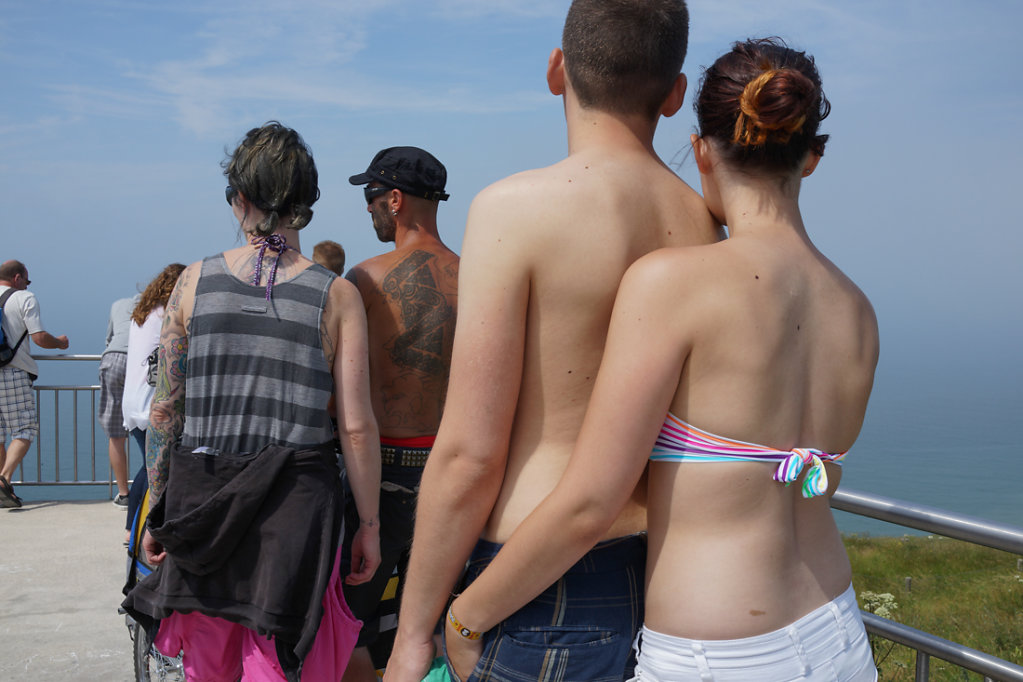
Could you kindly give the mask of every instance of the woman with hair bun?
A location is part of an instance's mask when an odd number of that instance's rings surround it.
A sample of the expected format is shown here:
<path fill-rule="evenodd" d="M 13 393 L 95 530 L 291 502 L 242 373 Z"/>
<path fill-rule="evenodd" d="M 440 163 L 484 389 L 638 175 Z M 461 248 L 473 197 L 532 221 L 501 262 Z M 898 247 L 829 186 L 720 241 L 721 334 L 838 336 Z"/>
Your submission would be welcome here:
<path fill-rule="evenodd" d="M 147 462 L 153 505 L 142 545 L 155 571 L 135 586 L 124 603 L 126 610 L 155 637 L 156 648 L 170 657 L 181 651 L 188 680 L 340 680 L 360 627 L 345 604 L 340 581 L 358 584 L 371 578 L 380 561 L 378 505 L 380 482 L 379 438 L 369 396 L 367 325 L 362 299 L 354 286 L 301 255 L 298 232 L 310 222 L 319 195 L 317 170 L 310 151 L 296 131 L 273 122 L 250 130 L 225 163 L 226 199 L 248 243 L 209 257 L 184 269 L 168 302 L 160 338 L 158 371 L 147 436 Z M 361 524 L 352 540 L 350 572 L 339 565 L 343 496 L 327 403 L 336 394 L 338 435 Z"/>
<path fill-rule="evenodd" d="M 775 39 L 739 42 L 705 72 L 695 106 L 700 129 L 691 139 L 707 206 L 728 229 L 729 239 L 711 245 L 659 250 L 637 261 L 624 276 L 617 298 L 604 357 L 573 458 L 557 487 L 517 531 L 486 570 L 451 604 L 446 639 L 449 656 L 464 680 L 474 658 L 474 633 L 491 627 L 554 582 L 597 541 L 639 484 L 646 487 L 649 543 L 644 627 L 638 639 L 638 680 L 875 680 L 876 671 L 851 584 L 851 568 L 828 503 L 841 477 L 840 463 L 860 432 L 878 358 L 877 320 L 866 296 L 811 243 L 797 203 L 802 181 L 816 169 L 828 137 L 817 132 L 829 109 L 813 59 Z"/>

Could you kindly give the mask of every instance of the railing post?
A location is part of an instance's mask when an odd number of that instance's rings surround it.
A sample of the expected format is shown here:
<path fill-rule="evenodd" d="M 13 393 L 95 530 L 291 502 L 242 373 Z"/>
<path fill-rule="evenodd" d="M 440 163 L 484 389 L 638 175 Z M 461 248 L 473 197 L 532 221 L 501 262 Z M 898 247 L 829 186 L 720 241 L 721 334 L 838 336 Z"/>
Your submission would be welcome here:
<path fill-rule="evenodd" d="M 73 417 L 72 421 L 73 427 L 73 464 L 74 470 L 73 480 L 78 481 L 78 390 L 72 390 L 73 402 Z M 93 481 L 95 478 L 95 462 L 94 458 L 92 463 L 93 473 Z"/>
<path fill-rule="evenodd" d="M 36 481 L 40 480 L 42 476 L 42 469 L 41 465 L 42 461 L 42 453 L 41 449 L 42 435 L 42 427 L 40 423 L 39 433 L 36 439 L 37 463 L 37 472 Z M 41 392 L 36 388 L 36 410 L 37 416 L 41 414 Z M 23 482 L 24 478 L 24 459 L 20 466 L 22 471 L 20 478 Z"/>
<path fill-rule="evenodd" d="M 54 412 L 55 416 L 54 423 L 54 438 L 55 436 L 54 447 L 55 475 L 55 482 L 59 483 L 61 480 L 59 457 L 60 450 L 59 443 L 59 416 L 59 390 L 54 390 Z"/>
<path fill-rule="evenodd" d="M 918 650 L 916 657 L 915 682 L 928 682 L 929 678 L 929 663 L 930 657 L 927 653 Z"/>
<path fill-rule="evenodd" d="M 96 405 L 97 389 L 90 390 L 91 406 L 91 413 L 94 417 L 91 421 L 90 433 L 91 455 L 93 463 L 93 480 L 96 479 L 95 473 L 96 451 L 96 428 L 97 418 Z M 108 471 L 108 496 L 112 498 L 115 496 L 113 492 L 114 486 L 113 480 L 114 476 L 112 466 Z"/>

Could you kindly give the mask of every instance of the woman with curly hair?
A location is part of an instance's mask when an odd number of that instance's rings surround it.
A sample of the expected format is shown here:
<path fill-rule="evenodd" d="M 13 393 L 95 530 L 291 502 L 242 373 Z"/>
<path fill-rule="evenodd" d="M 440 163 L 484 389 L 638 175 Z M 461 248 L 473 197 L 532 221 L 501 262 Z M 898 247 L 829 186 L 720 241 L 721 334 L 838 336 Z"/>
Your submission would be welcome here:
<path fill-rule="evenodd" d="M 185 266 L 179 263 L 172 263 L 164 268 L 146 287 L 131 314 L 123 396 L 121 402 L 124 424 L 144 455 L 146 448 L 146 432 L 148 428 L 150 406 L 155 386 L 148 381 L 149 375 L 150 357 L 158 345 L 165 306 L 178 279 Z M 145 462 L 143 458 L 143 463 L 133 480 L 129 494 L 126 528 L 130 530 L 137 509 L 148 486 Z"/>

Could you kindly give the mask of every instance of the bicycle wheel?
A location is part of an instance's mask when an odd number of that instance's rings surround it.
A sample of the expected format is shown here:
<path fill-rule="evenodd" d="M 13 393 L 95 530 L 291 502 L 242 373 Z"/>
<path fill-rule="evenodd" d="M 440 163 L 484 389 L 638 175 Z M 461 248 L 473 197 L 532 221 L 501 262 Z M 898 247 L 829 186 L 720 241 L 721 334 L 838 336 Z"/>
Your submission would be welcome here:
<path fill-rule="evenodd" d="M 133 622 L 129 627 L 133 641 L 133 649 L 135 678 L 136 682 L 186 682 L 180 654 L 177 658 L 169 658 L 160 653 L 147 639 L 145 631 L 138 623 Z"/>

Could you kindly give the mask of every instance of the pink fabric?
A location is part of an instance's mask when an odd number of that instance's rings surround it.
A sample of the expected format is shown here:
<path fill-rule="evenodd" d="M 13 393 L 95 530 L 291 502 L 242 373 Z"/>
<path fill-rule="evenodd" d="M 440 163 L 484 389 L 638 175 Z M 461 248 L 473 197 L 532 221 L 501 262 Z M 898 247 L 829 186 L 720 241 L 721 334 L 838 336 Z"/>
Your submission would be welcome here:
<path fill-rule="evenodd" d="M 221 619 L 195 612 L 184 614 L 176 612 L 161 621 L 155 644 L 160 652 L 172 657 L 183 651 L 183 666 L 188 682 L 234 682 L 240 678 L 248 682 L 279 682 L 286 679 L 279 665 L 274 642 L 244 626 Z M 339 571 L 340 546 L 323 600 L 324 613 L 311 649 L 304 662 L 301 679 L 305 681 L 339 680 L 347 665 L 362 625 L 353 615 L 344 599 Z"/>

